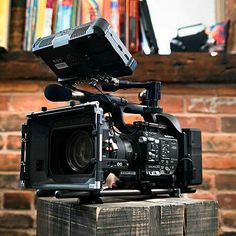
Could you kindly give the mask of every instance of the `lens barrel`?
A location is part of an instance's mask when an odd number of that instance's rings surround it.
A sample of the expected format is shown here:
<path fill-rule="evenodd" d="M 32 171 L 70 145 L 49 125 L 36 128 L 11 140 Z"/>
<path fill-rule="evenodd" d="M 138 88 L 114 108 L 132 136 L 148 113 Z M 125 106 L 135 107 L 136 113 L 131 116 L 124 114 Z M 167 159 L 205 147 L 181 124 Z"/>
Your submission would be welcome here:
<path fill-rule="evenodd" d="M 80 131 L 73 134 L 72 135 L 68 140 L 66 150 L 66 158 L 67 162 L 71 169 L 79 173 L 83 173 L 86 171 L 90 164 L 90 162 L 93 157 L 93 148 L 94 150 L 92 138 L 89 134 L 89 133 L 84 131 Z"/>

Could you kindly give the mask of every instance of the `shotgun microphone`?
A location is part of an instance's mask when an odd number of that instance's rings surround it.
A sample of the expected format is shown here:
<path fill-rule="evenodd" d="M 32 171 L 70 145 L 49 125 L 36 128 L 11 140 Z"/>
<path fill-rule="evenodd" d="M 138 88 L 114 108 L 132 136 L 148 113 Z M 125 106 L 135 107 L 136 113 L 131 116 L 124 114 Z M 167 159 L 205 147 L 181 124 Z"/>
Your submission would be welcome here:
<path fill-rule="evenodd" d="M 83 101 L 86 97 L 86 96 L 83 92 L 77 91 L 73 91 L 67 88 L 61 86 L 57 84 L 49 84 L 45 89 L 44 94 L 46 98 L 50 101 L 57 102 L 67 101 L 74 100 Z"/>

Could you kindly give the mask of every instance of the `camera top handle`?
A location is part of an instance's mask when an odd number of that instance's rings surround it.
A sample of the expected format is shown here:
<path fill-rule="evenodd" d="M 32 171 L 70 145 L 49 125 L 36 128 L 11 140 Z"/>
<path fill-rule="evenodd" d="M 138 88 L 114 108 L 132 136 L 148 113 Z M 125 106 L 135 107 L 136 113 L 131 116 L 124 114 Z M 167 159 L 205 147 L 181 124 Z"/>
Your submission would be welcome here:
<path fill-rule="evenodd" d="M 101 84 L 103 92 L 104 91 L 116 91 L 120 89 L 139 88 L 145 88 L 145 91 L 139 94 L 139 97 L 142 102 L 141 105 L 145 105 L 146 106 L 145 111 L 145 113 L 161 113 L 163 108 L 159 107 L 159 101 L 161 97 L 161 82 L 159 81 L 138 82 L 133 82 L 115 79 L 116 78 L 113 78 L 109 80 L 111 81 L 102 82 Z"/>

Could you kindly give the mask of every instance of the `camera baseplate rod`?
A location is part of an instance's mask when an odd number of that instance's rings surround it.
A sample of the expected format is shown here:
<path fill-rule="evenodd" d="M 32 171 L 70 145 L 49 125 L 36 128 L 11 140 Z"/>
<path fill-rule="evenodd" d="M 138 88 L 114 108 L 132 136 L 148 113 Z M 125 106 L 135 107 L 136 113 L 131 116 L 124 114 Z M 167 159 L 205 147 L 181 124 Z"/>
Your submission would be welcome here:
<path fill-rule="evenodd" d="M 151 189 L 151 190 L 150 194 L 144 193 L 141 190 L 137 189 L 113 189 L 103 190 L 99 192 L 83 191 L 74 191 L 60 190 L 56 191 L 48 190 L 37 190 L 37 196 L 39 197 L 54 196 L 59 199 L 60 198 L 79 198 L 84 199 L 82 198 L 95 199 L 100 197 L 117 196 L 135 196 L 139 195 L 144 196 L 149 196 L 162 195 L 164 194 L 169 195 L 175 197 L 181 197 L 182 193 L 193 193 L 197 190 L 193 188 L 179 189 L 181 188 L 170 188 L 166 189 Z"/>
<path fill-rule="evenodd" d="M 70 192 L 62 191 L 56 191 L 55 193 L 55 197 L 58 198 L 71 198 L 76 197 L 80 198 L 87 197 L 99 197 L 118 196 L 134 196 L 138 195 L 149 196 L 161 194 L 161 195 L 166 194 L 173 196 L 179 197 L 181 196 L 181 192 L 180 189 L 176 188 L 177 189 L 151 189 L 151 190 L 150 194 L 144 193 L 140 190 L 136 189 L 129 189 L 109 190 L 105 190 L 101 191 L 98 195 L 94 195 L 90 192 L 89 191 L 85 192 L 69 191 Z"/>

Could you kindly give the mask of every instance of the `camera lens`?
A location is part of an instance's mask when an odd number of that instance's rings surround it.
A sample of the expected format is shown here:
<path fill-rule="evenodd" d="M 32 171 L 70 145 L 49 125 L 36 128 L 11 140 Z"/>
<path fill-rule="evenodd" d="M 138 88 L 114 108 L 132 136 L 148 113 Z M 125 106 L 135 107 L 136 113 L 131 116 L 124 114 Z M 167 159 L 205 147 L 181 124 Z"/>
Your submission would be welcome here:
<path fill-rule="evenodd" d="M 73 134 L 69 139 L 67 145 L 66 152 L 66 156 L 67 162 L 71 169 L 79 173 L 84 173 L 87 169 L 93 156 L 93 142 L 91 137 L 88 133 L 84 131 L 80 131 Z"/>

